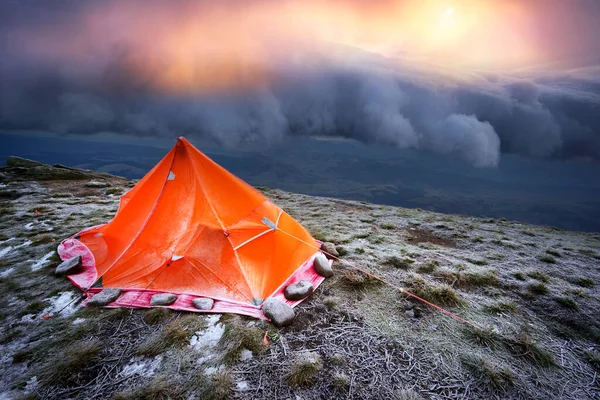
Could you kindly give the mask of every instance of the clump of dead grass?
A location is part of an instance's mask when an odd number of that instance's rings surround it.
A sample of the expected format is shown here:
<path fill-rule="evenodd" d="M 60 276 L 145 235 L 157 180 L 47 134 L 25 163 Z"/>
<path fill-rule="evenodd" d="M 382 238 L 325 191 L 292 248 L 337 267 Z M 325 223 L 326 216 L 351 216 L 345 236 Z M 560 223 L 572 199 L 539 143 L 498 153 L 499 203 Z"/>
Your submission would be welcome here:
<path fill-rule="evenodd" d="M 98 359 L 99 354 L 102 348 L 102 344 L 100 340 L 93 338 L 94 339 L 77 341 L 66 347 L 66 349 L 55 358 L 49 359 L 37 376 L 44 385 L 53 385 L 61 383 L 67 383 L 73 381 L 79 372 Z"/>
<path fill-rule="evenodd" d="M 482 385 L 491 390 L 500 391 L 506 391 L 509 387 L 513 386 L 514 377 L 510 370 L 506 367 L 502 367 L 481 356 L 475 355 L 465 355 L 462 359 L 463 364 L 473 375 L 480 385 Z"/>
<path fill-rule="evenodd" d="M 531 283 L 527 288 L 528 292 L 534 295 L 545 295 L 549 294 L 549 289 L 544 283 L 540 282 L 538 283 Z"/>
<path fill-rule="evenodd" d="M 528 271 L 527 274 L 529 277 L 545 283 L 549 282 L 550 278 L 547 274 L 541 271 Z"/>
<path fill-rule="evenodd" d="M 587 288 L 593 288 L 595 285 L 595 281 L 589 278 L 580 277 L 572 280 L 572 284 L 573 283 L 579 286 Z"/>
<path fill-rule="evenodd" d="M 417 271 L 421 273 L 432 273 L 439 265 L 439 263 L 435 260 L 430 260 L 425 263 L 421 265 L 418 267 Z"/>
<path fill-rule="evenodd" d="M 554 300 L 563 307 L 574 311 L 578 311 L 580 309 L 579 308 L 576 302 L 572 299 L 568 297 L 560 297 L 556 296 L 558 297 L 554 297 Z"/>
<path fill-rule="evenodd" d="M 165 325 L 161 331 L 150 336 L 143 342 L 138 347 L 136 351 L 138 355 L 143 355 L 152 357 L 160 354 L 172 347 L 181 347 L 189 343 L 190 338 L 194 332 L 206 326 L 206 321 L 202 316 L 192 315 L 179 317 L 179 318 Z"/>
<path fill-rule="evenodd" d="M 538 345 L 526 332 L 521 332 L 512 338 L 505 337 L 503 341 L 515 356 L 523 358 L 532 364 L 542 367 L 548 367 L 555 366 L 556 362 L 552 354 Z"/>
<path fill-rule="evenodd" d="M 355 269 L 347 269 L 342 273 L 341 278 L 341 283 L 348 288 L 351 288 L 357 290 L 364 289 L 382 284 L 382 282 L 374 277 L 363 272 Z"/>
<path fill-rule="evenodd" d="M 500 335 L 496 332 L 490 329 L 480 329 L 470 326 L 465 326 L 463 332 L 465 337 L 469 340 L 481 346 L 486 347 L 492 349 L 496 348 L 501 341 Z"/>
<path fill-rule="evenodd" d="M 248 326 L 245 320 L 238 316 L 235 316 L 225 321 L 225 330 L 218 344 L 223 347 L 223 353 L 222 358 L 224 363 L 229 365 L 233 364 L 239 360 L 243 350 L 247 349 L 251 351 L 255 354 L 261 354 L 265 351 L 265 347 L 263 343 L 263 333 L 257 326 Z"/>
<path fill-rule="evenodd" d="M 114 400 L 163 400 L 167 399 L 172 400 L 182 400 L 187 399 L 185 388 L 181 385 L 165 376 L 161 376 L 150 381 L 147 385 L 123 392 L 116 393 L 113 397 Z"/>
<path fill-rule="evenodd" d="M 198 394 L 198 398 L 205 400 L 225 400 L 230 399 L 233 393 L 234 385 L 234 380 L 231 373 L 228 371 L 219 371 L 214 374 L 204 378 L 200 384 L 195 387 L 199 387 Z"/>
<path fill-rule="evenodd" d="M 517 312 L 517 306 L 515 302 L 511 301 L 506 301 L 508 302 L 499 302 L 495 304 L 491 305 L 485 307 L 485 311 L 491 314 L 504 314 L 513 313 Z"/>
<path fill-rule="evenodd" d="M 146 323 L 153 325 L 162 323 L 169 319 L 173 314 L 171 310 L 167 308 L 154 308 L 147 310 L 143 311 L 142 317 Z"/>
<path fill-rule="evenodd" d="M 303 387 L 309 387 L 314 385 L 323 366 L 321 358 L 316 352 L 306 352 L 300 354 L 295 357 L 290 371 L 287 376 L 289 382 L 292 386 Z"/>
<path fill-rule="evenodd" d="M 390 257 L 388 257 L 383 263 L 384 265 L 388 265 L 397 268 L 406 270 L 410 268 L 411 266 L 415 261 L 414 259 L 407 257 L 401 258 L 394 256 Z"/>
<path fill-rule="evenodd" d="M 457 307 L 464 306 L 467 304 L 465 300 L 460 297 L 452 287 L 444 284 L 437 286 L 429 285 L 422 277 L 413 275 L 408 277 L 406 281 L 408 290 L 415 295 L 435 304 L 442 306 L 450 306 Z"/>
<path fill-rule="evenodd" d="M 557 263 L 557 260 L 552 256 L 548 254 L 544 254 L 539 257 L 539 260 L 546 263 L 555 264 Z"/>

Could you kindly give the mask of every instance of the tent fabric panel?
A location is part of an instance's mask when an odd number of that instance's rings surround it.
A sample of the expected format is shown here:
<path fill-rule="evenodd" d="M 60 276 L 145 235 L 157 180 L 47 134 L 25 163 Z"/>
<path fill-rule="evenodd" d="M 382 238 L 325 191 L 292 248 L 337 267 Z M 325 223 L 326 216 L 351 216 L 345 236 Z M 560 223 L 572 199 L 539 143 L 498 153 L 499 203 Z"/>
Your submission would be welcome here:
<path fill-rule="evenodd" d="M 190 154 L 190 159 L 194 165 L 198 178 L 202 183 L 202 187 L 209 202 L 211 203 L 223 226 L 229 226 L 239 221 L 245 217 L 255 208 L 267 199 L 258 191 L 217 164 L 199 151 L 194 147 L 185 139 L 181 139 L 186 147 L 194 149 Z"/>
<path fill-rule="evenodd" d="M 256 287 L 255 292 L 262 298 L 267 298 L 292 274 L 308 259 L 318 250 L 318 244 L 303 227 L 286 213 L 282 213 L 279 220 L 278 229 L 260 237 L 245 245 L 237 250 L 240 261 L 247 270 L 253 271 L 251 282 Z"/>
<path fill-rule="evenodd" d="M 141 231 L 146 223 L 149 216 L 156 205 L 158 199 L 161 194 L 170 170 L 177 146 L 175 146 L 159 163 L 148 179 L 144 180 L 137 191 L 137 195 L 130 198 L 125 208 L 119 210 L 113 219 L 107 224 L 81 233 L 79 240 L 84 244 L 90 244 L 92 253 L 101 243 L 96 235 L 101 233 L 107 245 L 106 250 L 96 262 L 96 267 L 99 276 L 104 275 L 119 259 L 127 249 L 131 242 Z"/>

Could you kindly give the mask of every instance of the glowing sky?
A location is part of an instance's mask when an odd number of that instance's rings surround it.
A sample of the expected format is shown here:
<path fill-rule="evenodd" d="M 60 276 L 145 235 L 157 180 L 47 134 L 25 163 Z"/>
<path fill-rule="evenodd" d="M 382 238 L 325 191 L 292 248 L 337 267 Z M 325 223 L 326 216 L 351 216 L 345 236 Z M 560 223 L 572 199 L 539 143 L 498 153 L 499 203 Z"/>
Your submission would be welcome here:
<path fill-rule="evenodd" d="M 113 62 L 115 52 L 120 52 L 121 62 L 136 73 L 141 80 L 150 81 L 159 88 L 166 90 L 202 91 L 221 90 L 237 86 L 254 85 L 273 79 L 273 70 L 281 66 L 307 68 L 307 60 L 330 58 L 334 45 L 349 46 L 383 55 L 454 68 L 472 68 L 503 71 L 538 65 L 565 65 L 598 49 L 592 15 L 600 9 L 593 1 L 449 0 L 381 0 L 369 1 L 351 0 L 223 1 L 170 2 L 149 0 L 145 1 L 113 1 L 89 2 L 52 11 L 55 15 L 39 25 L 16 22 L 10 30 L 10 46 L 31 57 L 49 62 L 66 59 L 85 68 Z"/>

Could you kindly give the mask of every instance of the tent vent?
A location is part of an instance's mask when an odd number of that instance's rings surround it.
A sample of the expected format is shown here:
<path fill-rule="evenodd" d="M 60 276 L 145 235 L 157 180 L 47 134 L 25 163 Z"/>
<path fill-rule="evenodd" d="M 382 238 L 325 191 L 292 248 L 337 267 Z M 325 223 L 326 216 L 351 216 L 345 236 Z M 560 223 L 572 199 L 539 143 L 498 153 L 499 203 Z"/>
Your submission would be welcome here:
<path fill-rule="evenodd" d="M 277 228 L 275 223 L 270 220 L 266 217 L 263 217 L 262 220 L 262 222 L 270 228 L 272 229 L 276 229 Z"/>
<path fill-rule="evenodd" d="M 173 255 L 171 259 L 172 261 L 176 261 L 182 258 L 183 258 L 183 256 L 177 255 Z"/>
<path fill-rule="evenodd" d="M 176 175 L 171 171 L 170 170 L 169 175 L 167 180 L 169 180 L 170 181 L 175 179 Z"/>

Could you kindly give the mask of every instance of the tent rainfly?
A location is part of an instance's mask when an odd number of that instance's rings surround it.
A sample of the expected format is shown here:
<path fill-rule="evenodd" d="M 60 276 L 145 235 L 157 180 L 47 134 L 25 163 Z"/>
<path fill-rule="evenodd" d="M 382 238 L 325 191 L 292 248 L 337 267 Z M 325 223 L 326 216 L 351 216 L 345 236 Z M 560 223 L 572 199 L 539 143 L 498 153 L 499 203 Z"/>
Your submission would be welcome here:
<path fill-rule="evenodd" d="M 331 265 L 318 250 L 319 244 L 299 223 L 253 188 L 218 165 L 181 137 L 168 154 L 129 191 L 121 197 L 119 209 L 111 222 L 83 230 L 60 244 L 57 251 L 66 264 L 80 262 L 81 268 L 67 272 L 67 277 L 87 294 L 86 304 L 110 307 L 129 307 L 140 308 L 158 306 L 187 311 L 241 314 L 286 324 L 294 317 L 292 308 L 320 284 L 328 274 L 321 271 Z M 287 312 L 285 321 L 277 321 L 270 308 Z"/>

